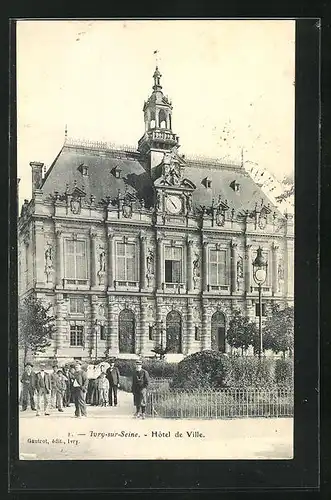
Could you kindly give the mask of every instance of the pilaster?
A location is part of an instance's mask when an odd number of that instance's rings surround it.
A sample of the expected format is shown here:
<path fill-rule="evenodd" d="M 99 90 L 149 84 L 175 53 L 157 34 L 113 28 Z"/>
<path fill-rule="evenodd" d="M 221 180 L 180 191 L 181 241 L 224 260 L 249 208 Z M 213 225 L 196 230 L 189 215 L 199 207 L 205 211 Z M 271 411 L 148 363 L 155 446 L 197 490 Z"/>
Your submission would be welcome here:
<path fill-rule="evenodd" d="M 237 266 L 238 254 L 237 249 L 238 245 L 236 241 L 232 240 L 231 243 L 231 293 L 232 295 L 236 294 L 237 290 Z"/>

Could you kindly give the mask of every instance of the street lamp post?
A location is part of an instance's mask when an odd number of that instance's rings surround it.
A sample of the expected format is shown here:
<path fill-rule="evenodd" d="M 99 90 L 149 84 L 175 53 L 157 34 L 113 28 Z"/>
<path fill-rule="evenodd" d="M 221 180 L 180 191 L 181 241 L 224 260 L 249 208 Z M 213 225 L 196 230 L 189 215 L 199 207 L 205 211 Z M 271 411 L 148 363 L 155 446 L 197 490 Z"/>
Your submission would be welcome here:
<path fill-rule="evenodd" d="M 259 308 L 259 359 L 261 359 L 263 348 L 262 322 L 262 286 L 266 280 L 267 272 L 267 263 L 263 257 L 262 253 L 262 249 L 260 246 L 257 251 L 257 255 L 253 263 L 253 273 L 254 281 L 258 284 Z"/>

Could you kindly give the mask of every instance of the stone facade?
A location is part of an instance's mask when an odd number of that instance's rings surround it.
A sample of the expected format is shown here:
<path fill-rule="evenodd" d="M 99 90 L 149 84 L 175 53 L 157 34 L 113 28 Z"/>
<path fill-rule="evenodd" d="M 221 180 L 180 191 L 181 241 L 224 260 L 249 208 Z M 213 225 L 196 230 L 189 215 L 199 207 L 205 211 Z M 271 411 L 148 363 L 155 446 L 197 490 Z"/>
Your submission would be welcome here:
<path fill-rule="evenodd" d="M 45 356 L 61 358 L 86 358 L 113 355 L 126 357 L 151 356 L 155 345 L 172 345 L 168 359 L 176 360 L 196 351 L 213 348 L 227 351 L 226 330 L 234 310 L 238 309 L 255 320 L 258 289 L 253 280 L 252 265 L 257 249 L 260 245 L 268 262 L 267 278 L 263 288 L 263 301 L 268 309 L 273 301 L 290 305 L 293 301 L 294 228 L 292 216 L 284 216 L 269 201 L 240 165 L 228 165 L 216 160 L 189 160 L 178 154 L 179 138 L 172 131 L 172 104 L 162 93 L 159 73 L 156 69 L 152 95 L 144 106 L 145 133 L 138 143 L 138 151 L 123 147 L 119 149 L 100 143 L 90 143 L 66 140 L 61 151 L 46 175 L 42 178 L 43 163 L 31 162 L 33 189 L 32 200 L 24 203 L 19 221 L 19 293 L 21 297 L 32 292 L 51 305 L 56 319 L 56 334 Z"/>

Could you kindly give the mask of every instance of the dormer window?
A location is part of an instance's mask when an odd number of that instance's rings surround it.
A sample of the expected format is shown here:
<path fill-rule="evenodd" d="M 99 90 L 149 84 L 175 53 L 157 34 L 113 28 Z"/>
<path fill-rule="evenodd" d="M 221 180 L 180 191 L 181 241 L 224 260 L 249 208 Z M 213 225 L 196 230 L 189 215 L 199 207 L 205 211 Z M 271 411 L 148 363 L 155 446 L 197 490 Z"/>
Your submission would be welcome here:
<path fill-rule="evenodd" d="M 88 166 L 83 163 L 79 165 L 78 169 L 81 173 L 84 176 L 88 176 Z"/>
<path fill-rule="evenodd" d="M 235 192 L 239 192 L 240 188 L 240 184 L 235 180 L 230 184 L 230 186 Z"/>
<path fill-rule="evenodd" d="M 121 178 L 121 169 L 117 166 L 116 166 L 112 169 L 111 173 L 115 176 L 114 177 L 118 179 Z"/>
<path fill-rule="evenodd" d="M 205 177 L 207 178 L 204 178 L 202 182 L 205 187 L 207 188 L 211 188 L 212 184 L 212 180 L 208 177 Z"/>

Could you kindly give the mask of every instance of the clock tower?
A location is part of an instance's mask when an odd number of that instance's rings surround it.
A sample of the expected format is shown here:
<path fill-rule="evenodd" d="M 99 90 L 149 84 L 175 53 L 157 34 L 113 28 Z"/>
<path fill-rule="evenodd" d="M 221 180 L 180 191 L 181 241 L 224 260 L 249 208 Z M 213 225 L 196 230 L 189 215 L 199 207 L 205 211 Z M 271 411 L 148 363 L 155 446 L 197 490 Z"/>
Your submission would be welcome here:
<path fill-rule="evenodd" d="M 153 92 L 145 103 L 143 109 L 144 114 L 145 132 L 138 142 L 138 150 L 144 155 L 147 160 L 147 168 L 153 177 L 153 169 L 161 163 L 166 152 L 170 152 L 173 147 L 179 147 L 179 137 L 172 132 L 172 103 L 163 93 L 160 81 L 162 76 L 157 66 L 152 79 L 154 79 Z"/>

